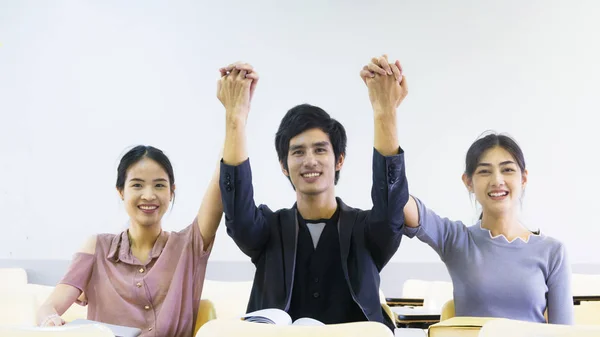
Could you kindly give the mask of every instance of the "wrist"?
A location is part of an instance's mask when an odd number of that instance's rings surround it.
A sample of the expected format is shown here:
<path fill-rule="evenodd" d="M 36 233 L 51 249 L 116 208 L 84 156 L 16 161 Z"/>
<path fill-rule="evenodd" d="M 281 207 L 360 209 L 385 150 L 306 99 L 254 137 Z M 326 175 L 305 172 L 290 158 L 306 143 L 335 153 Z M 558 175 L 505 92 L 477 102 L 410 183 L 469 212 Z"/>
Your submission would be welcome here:
<path fill-rule="evenodd" d="M 39 326 L 45 326 L 51 321 L 55 318 L 57 318 L 61 319 L 61 317 L 56 313 L 52 313 L 48 315 L 47 315 L 43 318 L 39 324 Z"/>
<path fill-rule="evenodd" d="M 395 116 L 396 114 L 396 108 L 388 105 L 373 104 L 373 109 L 375 117 L 376 116 Z"/>
<path fill-rule="evenodd" d="M 247 114 L 243 114 L 236 111 L 231 110 L 227 110 L 226 117 L 226 127 L 229 129 L 235 130 L 242 127 L 245 127 L 246 124 Z"/>
<path fill-rule="evenodd" d="M 390 108 L 374 108 L 374 119 L 377 121 L 387 121 L 391 120 L 395 121 L 396 119 L 396 109 Z"/>

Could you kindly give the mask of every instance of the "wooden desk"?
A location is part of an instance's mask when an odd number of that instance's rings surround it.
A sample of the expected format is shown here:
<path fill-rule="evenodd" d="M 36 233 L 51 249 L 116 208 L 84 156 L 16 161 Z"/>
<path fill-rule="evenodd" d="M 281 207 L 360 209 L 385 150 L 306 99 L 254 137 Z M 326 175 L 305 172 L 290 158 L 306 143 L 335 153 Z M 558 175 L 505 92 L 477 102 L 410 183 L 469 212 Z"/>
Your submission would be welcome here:
<path fill-rule="evenodd" d="M 419 306 L 423 306 L 424 300 L 425 299 L 419 298 L 386 298 L 386 302 L 390 307 L 405 306 L 411 306 L 415 307 Z"/>
<path fill-rule="evenodd" d="M 392 310 L 396 316 L 396 324 L 400 327 L 417 328 L 426 329 L 430 325 L 436 323 L 440 321 L 441 313 L 439 312 L 428 310 L 424 308 L 420 307 L 413 308 L 411 307 L 393 307 Z"/>
<path fill-rule="evenodd" d="M 424 299 L 416 298 L 386 298 L 386 303 L 387 301 L 388 306 L 392 307 L 403 306 L 407 306 L 416 307 L 423 306 Z M 600 301 L 600 295 L 578 295 L 573 297 L 573 301 L 574 305 L 580 305 L 581 302 L 592 301 Z"/>
<path fill-rule="evenodd" d="M 574 305 L 579 305 L 582 303 L 580 302 L 595 301 L 600 301 L 600 295 L 580 295 L 576 296 L 573 296 L 573 299 Z"/>

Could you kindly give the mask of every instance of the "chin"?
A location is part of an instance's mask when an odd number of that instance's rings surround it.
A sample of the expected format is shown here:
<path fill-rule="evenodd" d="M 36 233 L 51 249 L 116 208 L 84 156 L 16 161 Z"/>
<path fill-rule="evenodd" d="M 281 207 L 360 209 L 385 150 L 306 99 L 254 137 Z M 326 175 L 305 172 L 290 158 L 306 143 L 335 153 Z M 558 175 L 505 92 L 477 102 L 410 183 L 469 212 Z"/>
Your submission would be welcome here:
<path fill-rule="evenodd" d="M 508 214 L 512 212 L 512 208 L 511 205 L 496 205 L 496 207 L 488 207 L 488 211 L 491 215 L 492 214 L 499 216 Z"/>
<path fill-rule="evenodd" d="M 326 191 L 324 190 L 326 189 L 302 189 L 304 190 L 299 190 L 302 194 L 311 196 L 318 195 Z"/>
<path fill-rule="evenodd" d="M 142 226 L 145 227 L 151 227 L 159 223 L 161 221 L 158 219 L 138 219 L 137 223 Z"/>

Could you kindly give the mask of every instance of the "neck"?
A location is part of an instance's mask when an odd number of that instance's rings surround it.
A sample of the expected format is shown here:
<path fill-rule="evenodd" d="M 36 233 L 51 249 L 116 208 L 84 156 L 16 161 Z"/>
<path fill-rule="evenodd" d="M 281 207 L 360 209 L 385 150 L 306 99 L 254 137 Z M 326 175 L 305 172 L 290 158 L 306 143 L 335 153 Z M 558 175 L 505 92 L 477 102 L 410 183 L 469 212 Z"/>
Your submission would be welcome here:
<path fill-rule="evenodd" d="M 148 226 L 142 226 L 138 224 L 132 223 L 128 230 L 128 234 L 130 241 L 130 245 L 132 249 L 151 250 L 155 243 L 162 230 L 160 223 L 154 225 Z"/>
<path fill-rule="evenodd" d="M 518 237 L 527 240 L 531 232 L 524 227 L 520 222 L 517 214 L 495 214 L 488 212 L 484 212 L 481 221 L 481 227 L 490 230 L 491 234 L 494 236 L 502 235 L 506 237 L 508 241 L 511 241 Z"/>
<path fill-rule="evenodd" d="M 307 220 L 328 219 L 333 216 L 338 206 L 335 197 L 335 190 L 331 189 L 330 191 L 325 192 L 315 195 L 308 195 L 297 192 L 297 207 L 302 217 Z"/>

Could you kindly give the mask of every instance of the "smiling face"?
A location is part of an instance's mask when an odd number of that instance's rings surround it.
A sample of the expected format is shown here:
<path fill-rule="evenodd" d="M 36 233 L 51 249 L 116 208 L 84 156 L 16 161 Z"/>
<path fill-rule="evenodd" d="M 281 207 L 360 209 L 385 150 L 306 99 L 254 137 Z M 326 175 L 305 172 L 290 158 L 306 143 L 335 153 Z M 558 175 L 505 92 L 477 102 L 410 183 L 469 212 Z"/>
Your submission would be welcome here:
<path fill-rule="evenodd" d="M 484 214 L 492 214 L 496 216 L 505 215 L 509 215 L 513 212 L 518 211 L 523 191 L 527 182 L 527 169 L 522 172 L 514 157 L 506 150 L 498 145 L 485 151 L 481 156 L 474 171 L 472 176 L 463 175 L 463 180 L 469 191 L 474 193 L 477 200 L 482 206 Z"/>
<path fill-rule="evenodd" d="M 131 223 L 140 226 L 147 226 L 160 225 L 161 220 L 168 208 L 173 195 L 174 190 L 171 186 L 168 175 L 161 165 L 151 159 L 145 157 L 133 164 L 128 168 L 124 187 L 119 193 L 125 205 L 126 210 L 131 219 Z"/>
<path fill-rule="evenodd" d="M 289 177 L 297 192 L 306 195 L 315 195 L 335 189 L 335 173 L 340 170 L 343 164 L 343 154 L 336 163 L 334 152 L 328 135 L 320 129 L 316 128 L 304 131 L 291 139 L 289 145 L 289 149 L 287 159 L 287 170 L 282 162 L 282 169 L 285 175 Z"/>

